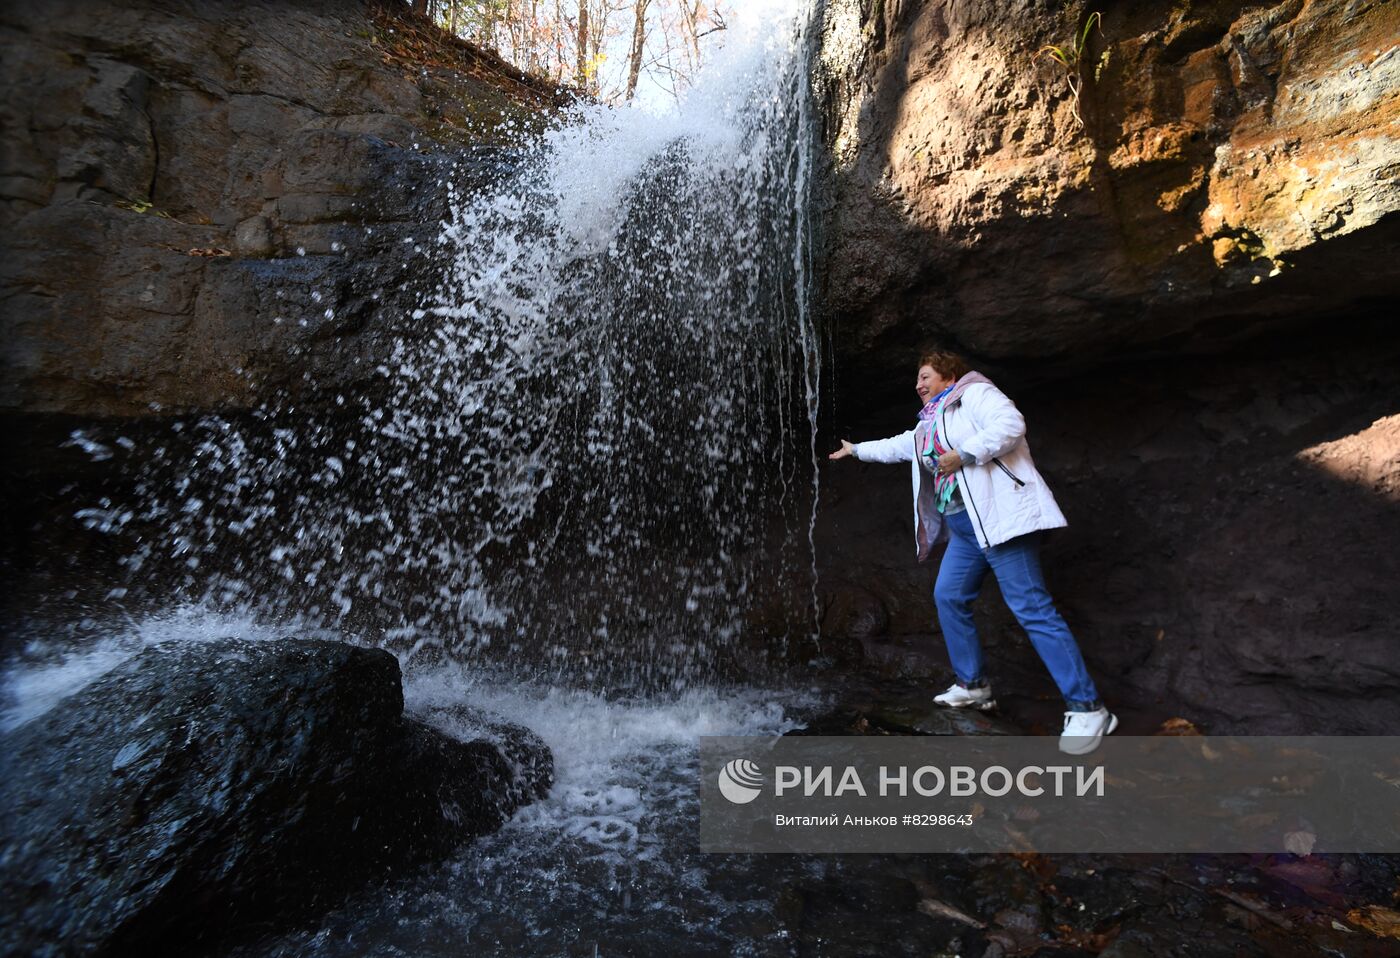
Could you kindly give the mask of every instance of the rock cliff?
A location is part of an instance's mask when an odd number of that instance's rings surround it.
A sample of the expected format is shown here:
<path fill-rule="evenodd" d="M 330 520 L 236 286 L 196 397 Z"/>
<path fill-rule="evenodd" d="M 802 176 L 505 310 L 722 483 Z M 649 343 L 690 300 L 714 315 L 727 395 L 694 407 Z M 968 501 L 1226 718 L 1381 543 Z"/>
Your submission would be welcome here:
<path fill-rule="evenodd" d="M 1001 380 L 1026 416 L 1031 451 L 1070 523 L 1046 537 L 1043 563 L 1052 594 L 1080 642 L 1100 690 L 1116 709 L 1159 721 L 1182 715 L 1218 734 L 1383 734 L 1400 720 L 1400 672 L 1394 617 L 1400 598 L 1400 415 L 1400 343 L 1378 318 L 1363 341 L 1338 344 L 1325 331 L 1291 336 L 1213 356 L 1165 359 L 1109 368 L 1038 386 Z M 875 660 L 893 658 L 931 684 L 949 675 L 932 599 L 935 556 L 923 566 L 914 559 L 907 466 L 838 463 L 825 471 L 817 541 L 825 633 L 833 643 L 856 637 Z M 1013 714 L 1040 699 L 1059 701 L 1053 684 L 989 578 L 975 612 L 992 674 Z M 918 402 L 849 419 L 850 439 L 880 438 L 908 428 Z"/>
<path fill-rule="evenodd" d="M 520 133 L 548 116 L 561 95 L 488 54 L 443 38 L 390 0 L 326 0 L 297 4 L 141 0 L 123 5 L 74 2 L 8 7 L 0 14 L 3 150 L 0 161 L 4 349 L 0 409 L 89 415 L 139 415 L 155 410 L 235 408 L 254 405 L 279 390 L 345 387 L 375 354 L 374 341 L 429 278 L 429 260 L 419 254 L 436 235 L 444 200 L 442 179 L 499 176 Z"/>
<path fill-rule="evenodd" d="M 1206 350 L 1259 334 L 1281 320 L 1346 315 L 1400 293 L 1400 265 L 1393 256 L 1400 220 L 1400 8 L 1382 3 L 1289 0 L 1252 5 L 1224 2 L 1156 2 L 1125 5 L 969 0 L 863 2 L 832 0 L 825 22 L 825 118 L 832 159 L 824 297 L 840 360 L 858 375 L 906 363 L 909 350 L 937 336 L 987 361 L 1087 366 L 1108 357 Z"/>
<path fill-rule="evenodd" d="M 906 430 L 917 408 L 912 390 L 918 346 L 935 341 L 966 351 L 1026 412 L 1032 449 L 1071 523 L 1047 541 L 1046 574 L 1105 692 L 1120 707 L 1159 717 L 1188 714 L 1220 731 L 1380 733 L 1400 720 L 1393 616 L 1400 603 L 1400 574 L 1391 545 L 1400 534 L 1395 417 L 1400 411 L 1399 344 L 1389 312 L 1400 290 L 1400 7 L 1360 2 L 1066 4 L 832 0 L 824 21 L 824 102 L 828 155 L 823 306 L 834 346 L 837 385 L 831 438 L 872 439 Z M 904 469 L 836 463 L 825 476 L 818 546 L 826 636 L 860 638 L 869 653 L 937 679 L 948 675 L 931 599 L 932 570 L 913 563 Z M 1004 691 L 1053 699 L 1054 687 L 1004 606 L 986 598 L 979 619 Z"/>

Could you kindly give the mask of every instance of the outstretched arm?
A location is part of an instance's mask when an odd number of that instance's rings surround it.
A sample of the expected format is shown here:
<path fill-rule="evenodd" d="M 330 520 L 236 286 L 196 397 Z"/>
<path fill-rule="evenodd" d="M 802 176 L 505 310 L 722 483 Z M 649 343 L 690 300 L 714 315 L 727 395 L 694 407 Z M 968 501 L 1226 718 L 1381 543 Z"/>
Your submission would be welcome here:
<path fill-rule="evenodd" d="M 843 439 L 841 448 L 828 456 L 832 460 L 850 457 L 869 462 L 891 463 L 912 461 L 914 454 L 914 438 L 915 430 L 911 430 L 886 439 L 852 444 Z"/>

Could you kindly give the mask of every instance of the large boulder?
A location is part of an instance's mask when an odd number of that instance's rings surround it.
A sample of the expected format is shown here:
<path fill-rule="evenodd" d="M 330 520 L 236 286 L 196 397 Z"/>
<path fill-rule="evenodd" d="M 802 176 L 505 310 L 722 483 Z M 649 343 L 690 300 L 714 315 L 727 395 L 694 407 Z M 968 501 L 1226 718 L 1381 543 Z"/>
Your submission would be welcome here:
<path fill-rule="evenodd" d="M 1400 7 L 1333 0 L 1280 0 L 1259 4 L 1154 1 L 1123 6 L 982 0 L 882 3 L 835 0 L 827 5 L 823 50 L 825 131 L 830 157 L 824 302 L 846 382 L 882 381 L 891 366 L 906 368 L 918 344 L 939 337 L 995 363 L 1037 362 L 1043 370 L 1090 366 L 1106 357 L 1156 355 L 1216 348 L 1296 320 L 1370 308 L 1400 292 L 1400 262 L 1393 254 L 1400 231 L 1400 47 Z M 1044 48 L 1057 45 L 1071 59 L 1091 11 L 1098 11 L 1075 66 L 1066 69 Z"/>
<path fill-rule="evenodd" d="M 0 830 L 3 894 L 10 916 L 0 931 L 0 950 L 13 954 L 121 954 L 191 948 L 253 923 L 289 917 L 333 902 L 360 881 L 424 860 L 499 826 L 517 807 L 543 794 L 552 780 L 552 757 L 531 732 L 476 717 L 481 739 L 461 742 L 404 715 L 398 664 L 389 653 L 327 641 L 224 641 L 165 644 L 149 649 L 0 741 L 6 762 L 0 794 L 6 811 Z"/>

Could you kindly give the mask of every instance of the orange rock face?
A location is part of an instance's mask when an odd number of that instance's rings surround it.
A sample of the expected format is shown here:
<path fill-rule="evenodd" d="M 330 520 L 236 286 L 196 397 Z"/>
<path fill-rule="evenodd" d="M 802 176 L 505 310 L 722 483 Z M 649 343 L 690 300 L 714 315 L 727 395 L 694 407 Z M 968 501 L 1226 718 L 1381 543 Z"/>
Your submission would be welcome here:
<path fill-rule="evenodd" d="M 1400 7 L 1292 0 L 1241 10 L 1241 4 L 1149 2 L 1105 9 L 1079 49 L 1075 42 L 1094 7 L 1081 2 L 1052 11 L 1038 4 L 944 0 L 920 5 L 885 3 L 864 19 L 853 3 L 831 3 L 826 22 L 825 112 L 832 163 L 825 300 L 839 351 L 858 369 L 900 361 L 918 342 L 944 338 L 992 362 L 1160 353 L 1251 337 L 1274 321 L 1368 309 L 1400 291 L 1395 249 L 1400 186 Z M 1048 44 L 1069 55 L 1068 67 L 1045 51 Z"/>

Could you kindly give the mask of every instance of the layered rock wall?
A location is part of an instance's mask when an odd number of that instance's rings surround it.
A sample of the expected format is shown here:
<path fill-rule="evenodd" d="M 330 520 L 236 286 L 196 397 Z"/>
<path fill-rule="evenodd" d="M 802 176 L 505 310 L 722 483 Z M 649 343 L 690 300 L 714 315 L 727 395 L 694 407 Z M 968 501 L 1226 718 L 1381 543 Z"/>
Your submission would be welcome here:
<path fill-rule="evenodd" d="M 0 17 L 5 98 L 0 107 L 0 234 L 5 339 L 0 409 L 105 416 L 252 406 L 280 390 L 353 388 L 377 353 L 375 341 L 433 277 L 426 255 L 444 213 L 444 183 L 502 176 L 518 133 L 548 115 L 561 96 L 489 55 L 443 37 L 390 1 L 325 0 L 296 4 L 146 0 L 122 5 L 76 2 L 7 7 Z"/>
<path fill-rule="evenodd" d="M 1391 314 L 1400 292 L 1400 6 L 1361 2 L 1061 4 L 972 0 L 830 2 L 824 26 L 824 112 L 829 153 L 823 291 L 836 368 L 831 443 L 893 435 L 913 422 L 916 351 L 934 341 L 969 353 L 1027 412 L 1030 444 L 1071 525 L 1048 538 L 1046 562 L 1053 592 L 1076 631 L 1103 689 L 1121 708 L 1194 717 L 1221 731 L 1381 733 L 1398 721 L 1395 611 L 1400 605 L 1394 542 L 1400 534 L 1400 450 L 1395 443 L 1400 345 Z M 881 657 L 897 646 L 921 649 L 930 682 L 948 675 L 931 599 L 932 571 L 913 562 L 905 469 L 835 463 L 824 479 L 818 538 L 824 633 L 834 641 L 856 637 Z M 1054 698 L 1056 690 L 990 583 L 978 614 L 1004 692 Z"/>
<path fill-rule="evenodd" d="M 1347 315 L 1400 293 L 1400 266 L 1393 255 L 1400 225 L 1400 9 L 1391 4 L 1292 0 L 1257 5 L 1199 2 L 1118 5 L 970 0 L 864 2 L 833 0 L 827 11 L 824 101 L 831 165 L 824 302 L 842 364 L 861 374 L 909 364 L 909 352 L 930 338 L 950 342 L 989 362 L 1091 366 L 1105 357 L 1163 355 L 1248 339 L 1283 319 Z M 1048 47 L 1058 47 L 1074 65 L 1058 63 Z"/>

